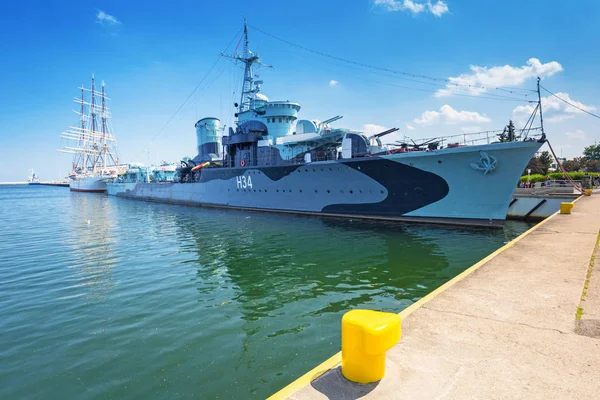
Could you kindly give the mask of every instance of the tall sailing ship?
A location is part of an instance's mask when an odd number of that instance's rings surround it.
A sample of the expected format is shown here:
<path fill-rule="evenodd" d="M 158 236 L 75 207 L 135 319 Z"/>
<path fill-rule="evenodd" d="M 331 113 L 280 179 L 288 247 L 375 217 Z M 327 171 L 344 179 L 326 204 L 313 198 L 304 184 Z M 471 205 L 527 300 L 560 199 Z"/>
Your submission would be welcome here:
<path fill-rule="evenodd" d="M 374 135 L 330 126 L 343 117 L 337 116 L 321 122 L 314 119 L 299 119 L 300 104 L 288 101 L 271 101 L 261 93 L 262 80 L 257 80 L 255 67 L 261 64 L 259 57 L 248 49 L 248 30 L 244 25 L 243 52 L 229 56 L 245 67 L 240 102 L 236 105 L 236 126 L 225 135 L 219 119 L 210 117 L 196 121 L 197 156 L 191 160 L 183 160 L 173 182 L 136 182 L 125 188 L 115 186 L 110 193 L 125 198 L 200 206 L 355 218 L 485 226 L 502 226 L 517 182 L 527 163 L 545 141 L 544 133 L 538 138 L 524 136 L 525 140 L 501 142 L 483 136 L 483 144 L 470 145 L 449 142 L 457 139 L 439 138 L 418 144 L 384 145 L 380 139 L 399 129 L 391 129 Z"/>
<path fill-rule="evenodd" d="M 105 93 L 105 83 L 102 81 L 100 93 L 96 90 L 94 76 L 92 76 L 91 89 L 80 86 L 81 98 L 75 98 L 75 102 L 80 105 L 80 110 L 74 112 L 80 116 L 79 126 L 71 126 L 61 134 L 63 145 L 59 152 L 73 154 L 72 171 L 69 175 L 69 186 L 71 191 L 80 192 L 90 192 L 101 193 L 106 192 L 106 183 L 117 176 L 122 169 L 118 164 L 118 156 L 115 137 L 111 131 L 109 122 L 110 112 L 107 103 L 108 98 Z"/>

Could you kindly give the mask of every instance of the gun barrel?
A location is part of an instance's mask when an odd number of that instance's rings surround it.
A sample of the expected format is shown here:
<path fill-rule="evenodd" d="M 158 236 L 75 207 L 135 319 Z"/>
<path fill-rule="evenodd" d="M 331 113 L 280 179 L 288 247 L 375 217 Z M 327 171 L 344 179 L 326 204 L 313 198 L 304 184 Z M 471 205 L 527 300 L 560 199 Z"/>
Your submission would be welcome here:
<path fill-rule="evenodd" d="M 399 130 L 399 128 L 392 128 L 385 131 L 379 133 L 372 136 L 370 137 L 373 138 L 379 138 L 389 134 L 395 132 Z"/>
<path fill-rule="evenodd" d="M 321 123 L 323 124 L 327 124 L 338 120 L 343 118 L 344 117 L 339 115 L 334 117 L 333 117 L 326 120 Z"/>

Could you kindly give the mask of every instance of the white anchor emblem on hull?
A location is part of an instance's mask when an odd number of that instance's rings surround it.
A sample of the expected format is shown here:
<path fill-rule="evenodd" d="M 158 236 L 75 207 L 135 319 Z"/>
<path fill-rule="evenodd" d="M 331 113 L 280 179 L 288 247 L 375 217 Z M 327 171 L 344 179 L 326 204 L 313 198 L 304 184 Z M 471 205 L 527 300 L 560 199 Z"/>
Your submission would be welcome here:
<path fill-rule="evenodd" d="M 483 171 L 485 176 L 486 175 L 495 169 L 497 164 L 497 160 L 495 157 L 488 155 L 485 151 L 480 151 L 480 159 L 479 164 L 475 163 L 470 163 L 471 168 L 477 171 Z"/>

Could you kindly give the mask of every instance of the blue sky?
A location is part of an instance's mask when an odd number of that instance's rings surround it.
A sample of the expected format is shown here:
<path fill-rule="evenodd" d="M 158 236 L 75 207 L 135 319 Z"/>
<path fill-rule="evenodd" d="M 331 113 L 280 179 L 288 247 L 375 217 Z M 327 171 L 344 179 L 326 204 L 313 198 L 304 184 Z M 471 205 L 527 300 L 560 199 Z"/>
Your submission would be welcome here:
<path fill-rule="evenodd" d="M 263 93 L 273 100 L 291 100 L 302 104 L 301 118 L 322 120 L 339 114 L 345 117 L 333 126 L 373 131 L 385 127 L 401 128 L 394 140 L 405 135 L 418 138 L 502 128 L 512 117 L 519 128 L 530 106 L 526 101 L 502 101 L 485 97 L 501 95 L 526 100 L 521 89 L 511 93 L 492 89 L 497 86 L 515 86 L 522 89 L 535 89 L 535 76 L 542 76 L 542 85 L 587 110 L 598 113 L 600 106 L 600 53 L 596 49 L 600 35 L 600 2 L 589 0 L 570 2 L 547 0 L 468 1 L 376 0 L 283 2 L 279 1 L 195 1 L 160 2 L 82 1 L 24 1 L 5 5 L 0 18 L 0 181 L 24 180 L 30 167 L 35 169 L 44 181 L 64 176 L 70 169 L 71 156 L 57 153 L 61 131 L 78 122 L 73 97 L 78 95 L 77 85 L 89 85 L 91 74 L 106 82 L 121 161 L 148 161 L 144 148 L 149 148 L 151 162 L 195 155 L 194 121 L 205 116 L 218 116 L 223 123 L 232 124 L 232 103 L 239 100 L 240 68 L 217 56 L 233 40 L 232 51 L 245 15 L 249 24 L 281 38 L 327 54 L 389 69 L 440 78 L 419 83 L 400 75 L 384 73 L 329 59 L 285 44 L 250 28 L 251 47 L 274 69 L 262 70 Z M 567 157 L 579 156 L 584 146 L 600 139 L 598 120 L 556 100 L 543 100 L 547 134 L 556 150 Z M 214 63 L 218 62 L 201 86 L 160 134 L 150 143 Z M 489 86 L 492 90 L 444 89 L 445 80 Z"/>

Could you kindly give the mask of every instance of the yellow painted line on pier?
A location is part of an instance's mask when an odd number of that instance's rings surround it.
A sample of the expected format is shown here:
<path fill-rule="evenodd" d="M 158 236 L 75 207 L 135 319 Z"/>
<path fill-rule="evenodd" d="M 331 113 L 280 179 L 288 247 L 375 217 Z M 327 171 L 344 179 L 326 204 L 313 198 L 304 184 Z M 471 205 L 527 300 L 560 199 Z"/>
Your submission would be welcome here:
<path fill-rule="evenodd" d="M 304 387 L 309 385 L 313 381 L 328 371 L 332 369 L 341 362 L 341 351 L 340 351 L 322 363 L 271 396 L 267 400 L 281 400 L 289 398 L 290 396 Z"/>
<path fill-rule="evenodd" d="M 399 314 L 402 320 L 448 289 L 452 286 L 461 281 L 491 260 L 503 252 L 511 248 L 521 240 L 542 226 L 559 213 L 558 211 L 534 226 L 467 269 L 461 273 L 400 312 Z M 281 400 L 286 399 L 304 387 L 309 385 L 316 379 L 341 363 L 341 351 L 331 357 L 274 394 L 266 400 Z M 572 202 L 574 203 L 579 200 L 582 196 Z"/>

